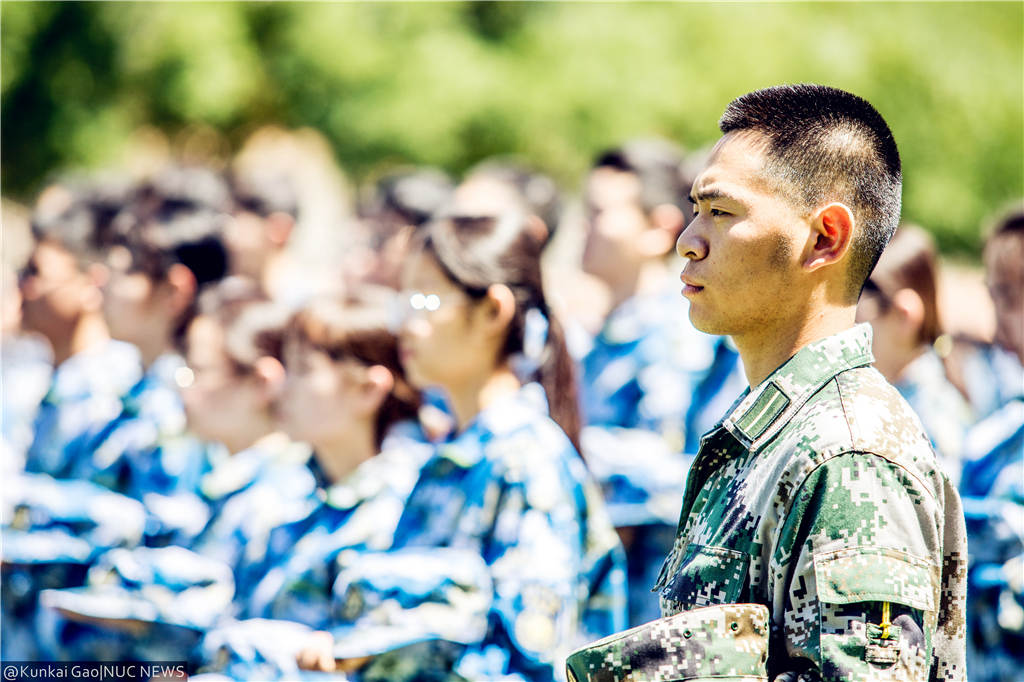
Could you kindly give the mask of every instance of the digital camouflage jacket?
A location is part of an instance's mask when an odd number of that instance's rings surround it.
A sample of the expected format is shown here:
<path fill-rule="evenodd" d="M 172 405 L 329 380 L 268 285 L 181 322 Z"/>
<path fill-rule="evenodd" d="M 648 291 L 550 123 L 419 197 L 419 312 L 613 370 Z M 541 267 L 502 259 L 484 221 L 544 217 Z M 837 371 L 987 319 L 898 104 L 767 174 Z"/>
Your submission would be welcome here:
<path fill-rule="evenodd" d="M 920 422 L 903 399 L 872 366 L 870 327 L 860 325 L 806 346 L 753 389 L 745 393 L 717 426 L 705 434 L 687 481 L 676 540 L 656 584 L 664 617 L 711 604 L 754 603 L 766 606 L 770 616 L 768 677 L 780 680 L 958 680 L 964 678 L 966 543 L 963 514 L 958 493 L 941 470 Z"/>

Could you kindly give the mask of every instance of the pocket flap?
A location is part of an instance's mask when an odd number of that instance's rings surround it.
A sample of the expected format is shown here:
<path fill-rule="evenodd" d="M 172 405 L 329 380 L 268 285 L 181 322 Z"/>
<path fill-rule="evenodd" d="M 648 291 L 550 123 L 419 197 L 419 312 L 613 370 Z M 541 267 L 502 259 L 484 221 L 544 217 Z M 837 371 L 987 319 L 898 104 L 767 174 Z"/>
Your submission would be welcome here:
<path fill-rule="evenodd" d="M 849 548 L 831 552 L 814 555 L 814 567 L 819 599 L 823 602 L 835 604 L 845 604 L 871 601 L 892 602 L 927 611 L 935 611 L 940 581 L 940 568 L 926 560 L 898 550 L 878 548 Z"/>

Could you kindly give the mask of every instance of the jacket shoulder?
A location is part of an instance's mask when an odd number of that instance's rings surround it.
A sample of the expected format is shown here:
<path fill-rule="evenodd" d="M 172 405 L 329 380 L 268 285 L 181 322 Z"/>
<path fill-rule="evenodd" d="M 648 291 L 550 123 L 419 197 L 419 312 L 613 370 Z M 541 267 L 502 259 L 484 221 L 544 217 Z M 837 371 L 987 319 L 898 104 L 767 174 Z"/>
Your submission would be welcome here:
<path fill-rule="evenodd" d="M 863 367 L 844 371 L 825 384 L 813 395 L 766 449 L 772 451 L 783 487 L 792 490 L 799 488 L 803 480 L 820 466 L 839 456 L 849 453 L 860 453 L 880 458 L 906 471 L 927 489 L 939 490 L 943 476 L 930 443 L 917 416 L 896 390 L 873 367 Z"/>
<path fill-rule="evenodd" d="M 836 389 L 850 432 L 851 443 L 854 450 L 875 454 L 916 473 L 923 475 L 936 471 L 937 460 L 929 439 L 918 416 L 893 386 L 875 368 L 865 367 L 844 372 L 835 378 Z"/>

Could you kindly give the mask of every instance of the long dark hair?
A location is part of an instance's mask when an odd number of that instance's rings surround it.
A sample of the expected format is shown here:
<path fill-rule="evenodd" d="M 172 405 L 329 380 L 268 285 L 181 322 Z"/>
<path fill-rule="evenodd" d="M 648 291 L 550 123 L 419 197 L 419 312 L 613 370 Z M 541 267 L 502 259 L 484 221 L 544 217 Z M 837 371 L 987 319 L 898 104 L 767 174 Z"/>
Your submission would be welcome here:
<path fill-rule="evenodd" d="M 486 217 L 451 215 L 437 220 L 430 225 L 424 241 L 424 251 L 433 255 L 448 278 L 471 298 L 483 299 L 492 284 L 503 284 L 512 291 L 517 305 L 500 355 L 503 362 L 524 354 L 530 341 L 528 335 L 536 333 L 530 326 L 536 326 L 535 319 L 546 320 L 546 336 L 540 349 L 526 366 L 526 380 L 537 380 L 545 390 L 552 419 L 562 428 L 578 451 L 581 425 L 574 366 L 566 347 L 564 331 L 549 307 L 544 292 L 540 263 L 543 244 L 529 228 L 526 215 L 510 212 L 497 217 Z"/>
<path fill-rule="evenodd" d="M 387 307 L 361 299 L 344 301 L 330 297 L 313 301 L 293 316 L 285 332 L 286 341 L 293 340 L 323 352 L 335 362 L 350 358 L 366 366 L 381 365 L 388 369 L 393 377 L 393 386 L 378 410 L 375 422 L 375 443 L 379 449 L 389 429 L 398 421 L 416 419 L 420 405 L 419 393 L 407 381 L 399 359 L 397 336 L 392 331 Z"/>

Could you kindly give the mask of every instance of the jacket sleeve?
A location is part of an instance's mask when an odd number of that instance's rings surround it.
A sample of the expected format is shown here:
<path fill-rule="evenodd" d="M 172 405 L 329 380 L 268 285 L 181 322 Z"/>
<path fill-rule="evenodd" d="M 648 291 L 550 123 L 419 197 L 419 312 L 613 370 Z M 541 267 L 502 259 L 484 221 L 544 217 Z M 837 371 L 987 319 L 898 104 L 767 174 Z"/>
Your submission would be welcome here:
<path fill-rule="evenodd" d="M 566 498 L 564 474 L 541 466 L 532 471 L 508 472 L 502 484 L 492 489 L 493 503 L 465 510 L 460 520 L 487 529 L 486 534 L 456 534 L 463 539 L 447 547 L 413 547 L 354 556 L 350 565 L 342 566 L 334 586 L 335 635 L 338 642 L 335 653 L 340 658 L 377 653 L 432 637 L 465 644 L 474 669 L 469 677 L 479 679 L 519 672 L 536 679 L 548 678 L 575 645 L 580 621 L 581 596 L 578 591 L 582 550 L 574 500 Z M 380 640 L 377 651 L 355 651 L 354 646 L 368 647 L 370 627 Z M 486 652 L 502 652 L 502 661 Z"/>
<path fill-rule="evenodd" d="M 899 679 L 924 681 L 936 670 L 940 679 L 962 679 L 963 665 L 933 665 L 933 654 L 948 663 L 940 628 L 950 625 L 939 617 L 945 592 L 950 591 L 944 576 L 944 545 L 952 543 L 946 530 L 946 506 L 959 511 L 959 501 L 943 499 L 943 488 L 921 481 L 906 470 L 875 454 L 852 452 L 831 458 L 811 472 L 795 495 L 786 515 L 781 520 L 771 562 L 770 595 L 776 629 L 770 650 L 769 672 L 781 680 L 814 679 L 856 681 Z"/>

